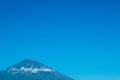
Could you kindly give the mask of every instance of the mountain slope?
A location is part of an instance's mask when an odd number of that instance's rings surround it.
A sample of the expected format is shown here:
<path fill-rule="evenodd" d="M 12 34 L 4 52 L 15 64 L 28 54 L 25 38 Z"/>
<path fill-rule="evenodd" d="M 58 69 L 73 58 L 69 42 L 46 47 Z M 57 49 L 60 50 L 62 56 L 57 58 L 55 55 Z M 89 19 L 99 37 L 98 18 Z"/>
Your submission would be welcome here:
<path fill-rule="evenodd" d="M 0 71 L 0 80 L 74 80 L 70 78 L 65 76 L 51 68 L 43 64 L 33 60 L 29 59 L 26 59 L 22 61 L 10 67 L 9 67 L 5 70 Z"/>

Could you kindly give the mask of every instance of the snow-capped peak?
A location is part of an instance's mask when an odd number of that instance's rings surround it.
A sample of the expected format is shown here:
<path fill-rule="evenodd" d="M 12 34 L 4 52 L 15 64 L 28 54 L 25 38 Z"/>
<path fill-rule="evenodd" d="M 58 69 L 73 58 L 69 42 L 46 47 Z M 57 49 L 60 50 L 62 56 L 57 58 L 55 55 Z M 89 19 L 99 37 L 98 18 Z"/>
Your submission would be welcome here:
<path fill-rule="evenodd" d="M 33 73 L 44 72 L 53 72 L 55 71 L 49 68 L 43 68 L 45 67 L 41 68 L 43 67 L 39 68 L 27 67 L 23 67 L 19 68 L 11 67 L 8 72 L 18 73 L 19 72 L 29 72 Z"/>
<path fill-rule="evenodd" d="M 52 68 L 48 66 L 34 60 L 28 59 L 26 59 L 14 65 L 9 67 L 4 70 L 0 71 L 0 80 L 74 80 L 70 78 L 66 76 L 65 76 L 60 73 L 56 71 Z"/>
<path fill-rule="evenodd" d="M 34 73 L 36 73 L 40 71 L 47 72 L 52 72 L 54 70 L 47 68 L 31 68 L 33 67 L 29 68 L 21 67 L 20 70 L 22 71 L 29 72 L 27 71 Z"/>

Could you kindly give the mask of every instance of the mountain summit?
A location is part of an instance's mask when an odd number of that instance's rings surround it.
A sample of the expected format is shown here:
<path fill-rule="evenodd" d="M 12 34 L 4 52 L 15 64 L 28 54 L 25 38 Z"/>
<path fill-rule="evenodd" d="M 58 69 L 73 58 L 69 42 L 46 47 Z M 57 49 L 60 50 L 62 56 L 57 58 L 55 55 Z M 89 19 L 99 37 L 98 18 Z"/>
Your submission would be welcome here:
<path fill-rule="evenodd" d="M 7 68 L 7 69 L 0 71 L 0 80 L 74 80 L 72 79 L 71 78 L 67 77 L 51 68 L 43 64 L 32 59 L 26 59 L 12 66 Z"/>

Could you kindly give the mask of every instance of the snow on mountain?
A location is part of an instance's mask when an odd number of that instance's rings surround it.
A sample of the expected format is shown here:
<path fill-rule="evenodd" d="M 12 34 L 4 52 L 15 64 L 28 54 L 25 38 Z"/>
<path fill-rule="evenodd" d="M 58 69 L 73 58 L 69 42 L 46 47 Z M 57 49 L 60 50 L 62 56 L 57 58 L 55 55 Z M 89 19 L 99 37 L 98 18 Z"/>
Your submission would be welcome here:
<path fill-rule="evenodd" d="M 37 73 L 41 71 L 42 72 L 53 72 L 55 71 L 49 68 L 37 68 L 29 67 L 31 68 L 27 67 L 29 68 L 25 67 L 22 67 L 19 69 L 20 68 L 10 67 L 11 68 L 7 71 L 10 72 L 17 72 L 15 73 L 19 72 L 23 71 L 21 72 L 26 72 Z"/>
<path fill-rule="evenodd" d="M 52 68 L 45 65 L 41 63 L 31 59 L 26 59 L 12 66 L 7 68 L 4 70 L 0 71 L 0 80 L 74 80 L 60 73 Z"/>

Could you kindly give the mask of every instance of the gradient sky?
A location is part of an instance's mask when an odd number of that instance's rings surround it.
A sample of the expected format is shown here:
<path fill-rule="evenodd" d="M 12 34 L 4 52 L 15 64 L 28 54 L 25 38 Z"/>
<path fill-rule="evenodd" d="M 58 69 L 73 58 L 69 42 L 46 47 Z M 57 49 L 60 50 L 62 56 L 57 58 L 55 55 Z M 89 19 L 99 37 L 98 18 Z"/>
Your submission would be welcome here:
<path fill-rule="evenodd" d="M 35 59 L 56 69 L 61 72 L 74 78 L 77 80 L 120 80 L 120 1 L 114 0 L 0 0 L 0 70 L 11 65 L 20 61 L 26 58 L 31 58 Z"/>

